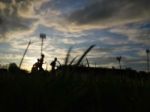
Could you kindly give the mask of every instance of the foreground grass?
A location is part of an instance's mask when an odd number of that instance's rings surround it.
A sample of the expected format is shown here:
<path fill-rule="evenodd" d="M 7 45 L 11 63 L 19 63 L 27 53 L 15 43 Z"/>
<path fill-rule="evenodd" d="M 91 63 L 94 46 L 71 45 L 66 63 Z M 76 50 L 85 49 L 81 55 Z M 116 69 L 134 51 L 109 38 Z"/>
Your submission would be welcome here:
<path fill-rule="evenodd" d="M 24 74 L 20 73 L 8 73 L 0 75 L 0 112 L 7 111 L 33 112 L 105 112 L 109 111 L 120 112 L 142 112 L 150 110 L 150 81 L 149 77 L 145 78 L 139 78 L 135 77 L 133 78 L 126 75 L 118 75 L 119 73 L 114 74 L 108 73 L 104 73 L 105 75 L 97 73 L 88 73 L 77 72 L 79 73 L 71 72 L 57 73 L 57 77 L 53 77 L 49 72 L 42 72 L 40 73 L 29 74 L 25 73 Z"/>

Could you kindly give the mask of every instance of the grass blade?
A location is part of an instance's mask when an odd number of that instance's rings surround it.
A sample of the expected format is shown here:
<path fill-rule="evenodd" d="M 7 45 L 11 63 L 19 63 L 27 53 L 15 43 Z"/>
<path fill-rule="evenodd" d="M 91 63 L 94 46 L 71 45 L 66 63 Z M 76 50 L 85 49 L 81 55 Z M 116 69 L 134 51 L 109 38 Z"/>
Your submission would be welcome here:
<path fill-rule="evenodd" d="M 74 61 L 75 61 L 78 56 L 77 56 L 73 58 L 69 65 L 72 65 Z"/>
<path fill-rule="evenodd" d="M 68 51 L 66 56 L 64 65 L 67 65 L 69 60 L 71 51 L 72 51 L 72 47 L 70 47 Z"/>
<path fill-rule="evenodd" d="M 83 54 L 80 58 L 76 64 L 76 66 L 79 66 L 83 59 L 92 48 L 96 46 L 95 45 L 91 45 Z"/>

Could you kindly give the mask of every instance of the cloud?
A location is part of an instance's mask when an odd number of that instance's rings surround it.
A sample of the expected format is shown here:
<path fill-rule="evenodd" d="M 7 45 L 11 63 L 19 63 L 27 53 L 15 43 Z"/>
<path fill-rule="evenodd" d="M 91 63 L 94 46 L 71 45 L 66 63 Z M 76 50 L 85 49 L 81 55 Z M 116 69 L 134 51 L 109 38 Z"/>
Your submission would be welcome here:
<path fill-rule="evenodd" d="M 139 52 L 150 45 L 149 33 L 149 18 L 150 6 L 149 8 L 150 0 L 0 0 L 0 37 L 10 37 L 5 41 L 0 38 L 0 55 L 5 57 L 9 56 L 6 62 L 13 62 L 11 61 L 19 62 L 30 38 L 33 43 L 30 47 L 25 59 L 24 64 L 32 66 L 32 65 L 40 55 L 40 48 L 41 42 L 39 38 L 39 33 L 42 32 L 47 34 L 47 38 L 44 42 L 43 50 L 46 57 L 45 60 L 48 61 L 52 61 L 54 57 L 58 57 L 62 63 L 69 47 L 73 45 L 73 50 L 70 57 L 81 56 L 84 51 L 92 44 L 96 44 L 96 46 L 87 56 L 91 64 L 97 63 L 97 65 L 106 67 L 119 66 L 115 58 L 115 57 L 120 55 L 124 57 L 123 64 L 126 64 L 126 66 L 131 66 L 136 68 L 137 64 L 139 69 L 141 67 L 137 63 L 145 63 L 138 60 L 142 57 Z M 9 58 L 13 57 L 12 53 L 19 56 L 14 60 Z M 132 58 L 135 61 L 131 62 Z M 5 62 L 3 57 L 3 62 Z"/>
<path fill-rule="evenodd" d="M 67 19 L 71 22 L 76 24 L 79 25 L 93 24 L 93 25 L 98 23 L 103 25 L 108 24 L 115 24 L 120 22 L 123 23 L 129 20 L 129 18 L 131 22 L 131 20 L 144 19 L 150 18 L 149 14 L 150 10 L 150 8 L 148 4 L 150 4 L 150 1 L 148 0 L 111 0 L 89 0 L 89 4 L 81 9 L 75 11 L 69 15 Z"/>
<path fill-rule="evenodd" d="M 65 32 L 81 32 L 84 30 L 95 29 L 99 29 L 110 28 L 110 27 L 124 24 L 132 22 L 148 20 L 150 18 L 149 14 L 150 10 L 150 8 L 148 4 L 150 4 L 149 0 L 98 0 L 52 0 L 48 0 L 41 4 L 41 5 L 38 10 L 42 16 L 41 19 L 40 23 L 46 26 L 55 28 L 57 30 Z"/>
<path fill-rule="evenodd" d="M 147 22 L 141 22 L 137 23 L 137 22 L 135 23 L 127 24 L 122 26 L 111 29 L 110 31 L 116 33 L 124 35 L 127 37 L 129 42 L 133 42 L 137 44 L 143 44 L 145 46 L 150 45 L 150 29 L 149 31 L 150 27 L 150 24 Z"/>
<path fill-rule="evenodd" d="M 116 25 L 128 22 L 133 22 L 133 21 L 149 19 L 149 16 L 150 8 L 148 5 L 150 2 L 149 0 L 125 0 L 127 1 L 121 0 L 112 0 L 114 1 L 108 0 L 75 0 L 77 1 L 71 0 L 17 0 L 3 0 L 1 1 L 0 2 L 0 33 L 1 33 L 0 37 L 3 37 L 8 36 L 8 33 L 13 32 L 29 31 L 29 30 L 33 32 L 38 26 L 37 24 L 41 24 L 46 26 L 48 27 L 52 27 L 57 30 L 65 32 L 80 32 L 84 30 L 86 30 L 98 28 L 107 28 Z"/>
<path fill-rule="evenodd" d="M 148 0 L 125 0 L 127 1 L 121 0 L 112 0 L 114 1 L 108 0 L 94 0 L 93 2 L 88 5 L 84 8 L 73 12 L 69 17 L 68 19 L 71 21 L 75 22 L 79 24 L 83 24 L 94 23 L 100 21 L 105 21 L 107 19 L 114 18 L 118 20 L 120 19 L 139 18 L 143 17 L 148 16 L 148 12 L 150 12 L 150 6 L 149 8 L 150 1 Z"/>
<path fill-rule="evenodd" d="M 23 0 L 25 1 L 19 0 L 4 0 L 0 1 L 0 37 L 8 37 L 7 34 L 13 32 L 17 32 L 26 31 L 32 28 L 33 25 L 34 27 L 34 22 L 36 22 L 38 18 L 37 18 L 33 16 L 34 14 L 33 7 L 34 9 L 33 4 L 34 0 Z"/>

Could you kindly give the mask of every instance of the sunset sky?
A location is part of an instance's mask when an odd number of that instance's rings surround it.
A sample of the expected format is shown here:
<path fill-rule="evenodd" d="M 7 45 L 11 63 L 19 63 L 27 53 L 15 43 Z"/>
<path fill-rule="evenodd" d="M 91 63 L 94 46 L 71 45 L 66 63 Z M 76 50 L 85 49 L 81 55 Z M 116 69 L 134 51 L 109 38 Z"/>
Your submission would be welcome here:
<path fill-rule="evenodd" d="M 48 36 L 44 42 L 43 51 L 45 55 L 45 62 L 50 63 L 56 56 L 61 63 L 63 63 L 66 53 L 69 47 L 73 46 L 71 57 L 80 56 L 91 44 L 96 44 L 96 47 L 89 53 L 87 57 L 91 65 L 97 64 L 97 66 L 104 67 L 109 67 L 109 68 L 113 66 L 117 68 L 118 64 L 115 57 L 122 56 L 122 64 L 123 68 L 130 67 L 137 70 L 146 70 L 146 56 L 145 49 L 150 49 L 150 0 L 0 0 L 0 64 L 8 64 L 14 62 L 18 65 L 21 59 L 23 53 L 30 39 L 33 42 L 30 47 L 23 62 L 22 68 L 30 70 L 32 66 L 36 61 L 37 58 L 40 58 L 40 49 L 41 41 L 39 37 L 40 33 L 44 33 Z"/>

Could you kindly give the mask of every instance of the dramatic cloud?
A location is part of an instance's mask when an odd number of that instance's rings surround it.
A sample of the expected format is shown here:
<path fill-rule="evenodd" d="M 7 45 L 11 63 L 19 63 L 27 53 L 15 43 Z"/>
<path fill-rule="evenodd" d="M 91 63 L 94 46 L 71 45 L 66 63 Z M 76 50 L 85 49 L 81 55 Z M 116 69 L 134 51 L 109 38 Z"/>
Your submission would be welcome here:
<path fill-rule="evenodd" d="M 56 29 L 56 30 L 68 32 L 81 32 L 84 30 L 94 29 L 97 28 L 97 29 L 102 28 L 100 29 L 109 28 L 115 26 L 133 22 L 149 20 L 150 16 L 149 17 L 150 10 L 150 6 L 149 8 L 150 1 L 148 0 L 97 0 L 52 0 L 48 0 L 41 4 L 37 11 L 40 12 L 40 13 L 42 17 L 40 22 L 46 26 L 52 27 Z"/>
<path fill-rule="evenodd" d="M 129 19 L 133 20 L 140 19 L 146 19 L 150 18 L 149 14 L 150 12 L 150 6 L 149 8 L 150 1 L 148 0 L 113 0 L 89 0 L 89 4 L 83 8 L 75 11 L 71 14 L 68 16 L 68 20 L 71 22 L 78 24 L 82 24 L 82 25 L 86 24 L 90 24 L 99 23 L 99 22 L 103 24 L 112 24 L 112 22 L 118 22 L 123 21 L 121 22 L 128 21 L 129 21 Z"/>
<path fill-rule="evenodd" d="M 126 35 L 126 36 L 129 40 L 130 41 L 131 41 L 135 43 L 140 43 L 146 45 L 144 46 L 149 45 L 150 45 L 150 26 L 149 22 L 145 23 L 141 22 L 142 23 L 133 23 L 121 26 L 122 27 L 119 27 L 111 29 L 111 32 L 117 33 L 119 34 Z"/>
<path fill-rule="evenodd" d="M 116 61 L 116 56 L 122 56 L 123 58 L 122 63 L 124 68 L 129 67 L 140 70 L 145 70 L 139 67 L 144 64 L 145 54 L 145 49 L 150 47 L 150 19 L 149 12 L 150 14 L 149 0 L 0 0 L 0 59 L 1 63 L 9 63 L 14 61 L 15 63 L 19 64 L 22 55 L 26 47 L 29 40 L 33 42 L 29 48 L 29 50 L 26 55 L 23 65 L 25 68 L 32 67 L 32 65 L 40 55 L 40 49 L 41 41 L 39 37 L 39 33 L 45 33 L 47 37 L 43 47 L 43 51 L 45 55 L 45 61 L 52 61 L 56 56 L 62 64 L 69 46 L 73 46 L 73 50 L 70 57 L 80 56 L 91 44 L 96 44 L 96 46 L 87 56 L 90 62 L 94 67 L 96 61 L 97 66 L 107 67 L 118 66 L 118 64 Z M 17 57 L 13 59 L 11 57 Z"/>
<path fill-rule="evenodd" d="M 7 33 L 16 32 L 24 31 L 25 30 L 29 30 L 34 24 L 34 22 L 38 19 L 32 15 L 34 15 L 33 7 L 34 9 L 33 4 L 34 0 L 3 0 L 1 1 L 0 2 L 0 37 L 7 37 Z"/>
<path fill-rule="evenodd" d="M 148 4 L 150 4 L 150 0 L 125 0 L 127 1 L 121 0 L 112 0 L 114 1 L 108 0 L 81 0 L 83 1 L 78 0 L 74 1 L 75 0 L 41 0 L 43 1 L 37 0 L 4 0 L 0 1 L 0 21 L 1 29 L 0 27 L 1 37 L 4 36 L 9 32 L 16 31 L 32 30 L 31 29 L 35 30 L 35 29 L 39 26 L 34 24 L 42 24 L 46 26 L 55 28 L 57 30 L 68 32 L 80 32 L 84 30 L 87 30 L 97 28 L 106 28 L 111 27 L 115 25 L 142 20 L 147 20 L 150 18 L 149 16 L 150 8 Z M 34 25 L 34 29 L 33 28 Z"/>

